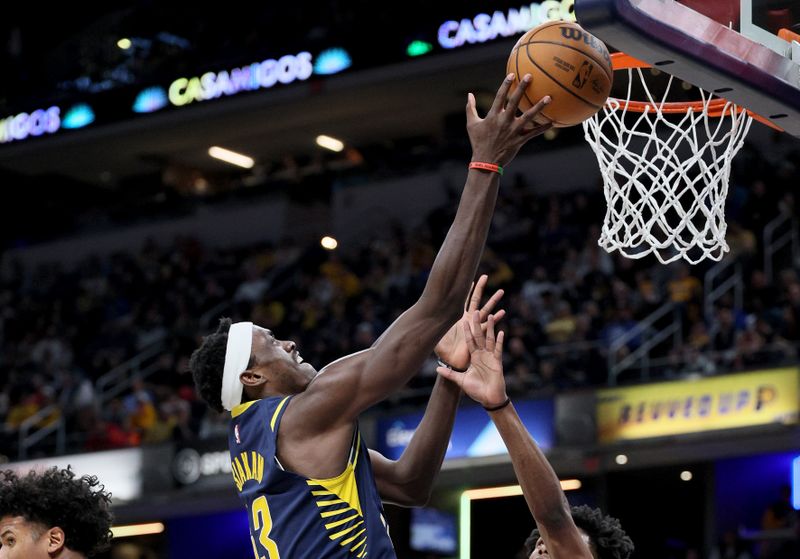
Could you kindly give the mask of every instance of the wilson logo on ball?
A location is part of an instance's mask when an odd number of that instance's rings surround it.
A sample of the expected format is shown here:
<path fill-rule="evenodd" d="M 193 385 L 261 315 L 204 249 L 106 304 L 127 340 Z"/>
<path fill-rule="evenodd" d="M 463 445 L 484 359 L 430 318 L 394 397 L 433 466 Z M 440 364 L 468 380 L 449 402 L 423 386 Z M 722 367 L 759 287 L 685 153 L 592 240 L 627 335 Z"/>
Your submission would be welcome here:
<path fill-rule="evenodd" d="M 605 60 L 610 63 L 610 56 L 604 44 L 592 35 L 574 27 L 564 26 L 560 27 L 562 37 L 569 40 L 582 41 L 589 46 L 602 55 Z"/>
<path fill-rule="evenodd" d="M 590 76 L 594 67 L 590 62 L 584 61 L 581 66 L 576 75 L 572 83 L 573 87 L 580 89 L 582 89 L 586 83 Z"/>

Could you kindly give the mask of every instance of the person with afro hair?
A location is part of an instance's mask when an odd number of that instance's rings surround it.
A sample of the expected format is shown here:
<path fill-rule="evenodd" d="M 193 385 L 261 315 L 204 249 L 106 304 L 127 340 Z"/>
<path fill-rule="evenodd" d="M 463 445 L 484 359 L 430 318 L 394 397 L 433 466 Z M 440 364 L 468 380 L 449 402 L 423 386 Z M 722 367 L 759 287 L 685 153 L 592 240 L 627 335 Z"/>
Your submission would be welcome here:
<path fill-rule="evenodd" d="M 0 471 L 0 559 L 83 559 L 91 557 L 107 548 L 111 538 L 112 515 L 110 511 L 110 496 L 95 476 L 78 477 L 70 468 L 64 469 L 52 468 L 40 473 L 32 471 L 23 477 L 10 470 Z"/>
<path fill-rule="evenodd" d="M 588 541 L 592 559 L 627 559 L 633 551 L 633 543 L 622 528 L 618 519 L 606 515 L 599 509 L 583 505 L 571 507 L 570 511 L 572 519 L 582 538 Z M 539 557 L 555 557 L 547 554 L 545 541 L 539 529 L 535 528 L 525 542 L 525 550 L 530 559 L 535 559 Z"/>
<path fill-rule="evenodd" d="M 570 508 L 557 476 L 544 454 L 528 432 L 507 395 L 502 362 L 502 351 L 504 334 L 501 330 L 495 338 L 493 317 L 489 316 L 484 334 L 479 317 L 476 313 L 470 323 L 465 322 L 464 331 L 470 354 L 470 365 L 466 373 L 455 373 L 448 367 L 436 368 L 439 375 L 457 384 L 469 396 L 485 408 L 507 447 L 517 479 L 537 527 L 526 542 L 526 551 L 531 559 L 628 559 L 633 551 L 633 543 L 616 519 L 603 515 L 600 510 L 584 506 Z"/>

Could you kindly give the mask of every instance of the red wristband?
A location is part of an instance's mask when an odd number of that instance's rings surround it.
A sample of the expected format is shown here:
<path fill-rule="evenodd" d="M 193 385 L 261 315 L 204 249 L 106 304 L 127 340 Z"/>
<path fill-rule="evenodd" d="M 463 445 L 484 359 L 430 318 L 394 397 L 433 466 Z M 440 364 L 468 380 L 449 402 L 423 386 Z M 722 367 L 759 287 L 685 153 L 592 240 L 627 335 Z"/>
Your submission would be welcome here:
<path fill-rule="evenodd" d="M 494 164 L 482 162 L 471 162 L 469 165 L 469 169 L 477 169 L 489 171 L 494 172 L 502 176 L 504 172 L 503 168 L 501 166 Z"/>

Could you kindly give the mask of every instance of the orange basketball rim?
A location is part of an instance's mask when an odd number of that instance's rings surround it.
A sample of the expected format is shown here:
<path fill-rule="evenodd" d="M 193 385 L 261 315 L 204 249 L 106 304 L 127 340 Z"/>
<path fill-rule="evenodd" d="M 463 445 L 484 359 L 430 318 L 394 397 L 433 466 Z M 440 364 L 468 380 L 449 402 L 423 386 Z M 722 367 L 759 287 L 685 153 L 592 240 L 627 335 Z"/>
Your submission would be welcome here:
<path fill-rule="evenodd" d="M 719 117 L 730 114 L 733 110 L 746 111 L 753 119 L 783 133 L 783 129 L 773 124 L 770 120 L 747 109 L 736 107 L 724 98 L 718 96 L 708 102 L 701 100 L 690 102 L 672 102 L 654 103 L 647 101 L 638 101 L 609 98 L 609 101 L 614 101 L 619 104 L 617 109 L 641 113 L 648 111 L 660 111 L 667 114 L 680 114 L 690 112 L 703 111 L 707 106 L 707 112 L 710 117 Z M 653 68 L 650 64 L 618 51 L 611 56 L 613 70 L 640 69 Z"/>

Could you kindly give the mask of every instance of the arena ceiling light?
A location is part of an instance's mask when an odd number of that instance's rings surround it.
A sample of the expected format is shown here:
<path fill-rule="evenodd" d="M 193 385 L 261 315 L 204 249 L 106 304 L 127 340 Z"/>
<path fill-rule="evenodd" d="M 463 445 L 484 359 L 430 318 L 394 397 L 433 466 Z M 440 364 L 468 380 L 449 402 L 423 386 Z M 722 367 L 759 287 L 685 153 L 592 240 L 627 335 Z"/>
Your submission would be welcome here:
<path fill-rule="evenodd" d="M 334 250 L 338 247 L 338 242 L 335 238 L 328 236 L 324 236 L 320 242 L 321 246 L 327 250 Z"/>
<path fill-rule="evenodd" d="M 165 527 L 163 523 L 158 522 L 156 523 L 152 523 L 118 526 L 112 526 L 111 531 L 114 538 L 119 538 L 140 536 L 164 533 Z"/>
<path fill-rule="evenodd" d="M 130 39 L 126 38 L 122 38 L 118 40 L 117 45 L 120 49 L 125 50 L 130 49 L 132 45 L 132 41 Z"/>
<path fill-rule="evenodd" d="M 341 152 L 344 148 L 344 143 L 340 140 L 336 138 L 330 136 L 324 135 L 320 135 L 316 137 L 316 142 L 319 146 L 332 151 L 337 152 Z"/>
<path fill-rule="evenodd" d="M 208 151 L 209 155 L 214 158 L 225 162 L 234 165 L 244 168 L 249 169 L 254 166 L 254 159 L 245 155 L 217 146 L 212 146 Z"/>

